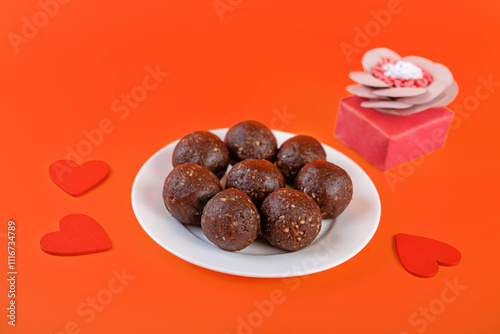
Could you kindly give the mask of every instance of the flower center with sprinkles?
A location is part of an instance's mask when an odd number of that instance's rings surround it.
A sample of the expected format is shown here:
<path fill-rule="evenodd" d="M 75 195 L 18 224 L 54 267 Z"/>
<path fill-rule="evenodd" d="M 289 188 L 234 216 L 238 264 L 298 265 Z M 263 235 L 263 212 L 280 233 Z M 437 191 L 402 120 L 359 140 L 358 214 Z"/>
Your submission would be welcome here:
<path fill-rule="evenodd" d="M 395 78 L 401 78 L 406 80 L 411 79 L 420 79 L 423 77 L 423 73 L 421 69 L 417 66 L 409 62 L 401 61 L 397 61 L 395 64 L 387 63 L 382 66 L 382 69 L 385 70 L 384 75 L 389 76 Z"/>
<path fill-rule="evenodd" d="M 432 74 L 421 67 L 413 63 L 401 60 L 396 60 L 389 57 L 383 57 L 376 65 L 372 67 L 371 74 L 380 80 L 392 87 L 424 88 L 431 84 L 433 80 Z"/>

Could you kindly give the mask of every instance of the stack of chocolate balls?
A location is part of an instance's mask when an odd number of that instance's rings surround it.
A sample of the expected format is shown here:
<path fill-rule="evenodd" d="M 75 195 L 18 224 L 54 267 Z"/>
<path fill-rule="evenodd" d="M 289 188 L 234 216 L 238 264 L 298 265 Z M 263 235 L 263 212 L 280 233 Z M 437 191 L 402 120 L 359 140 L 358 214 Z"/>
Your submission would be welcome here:
<path fill-rule="evenodd" d="M 321 144 L 312 136 L 298 135 L 284 142 L 279 149 L 273 133 L 264 124 L 251 120 L 238 123 L 229 129 L 224 140 L 207 131 L 195 131 L 182 138 L 174 149 L 172 160 L 174 168 L 164 181 L 163 196 L 165 205 L 170 214 L 183 224 L 200 225 L 205 235 L 213 244 L 227 251 L 243 250 L 258 238 L 259 234 L 273 246 L 288 251 L 295 251 L 307 247 L 319 234 L 323 219 L 335 218 L 344 211 L 352 199 L 353 189 L 350 177 L 343 169 L 327 161 L 325 152 Z M 286 188 L 287 183 L 294 188 Z"/>

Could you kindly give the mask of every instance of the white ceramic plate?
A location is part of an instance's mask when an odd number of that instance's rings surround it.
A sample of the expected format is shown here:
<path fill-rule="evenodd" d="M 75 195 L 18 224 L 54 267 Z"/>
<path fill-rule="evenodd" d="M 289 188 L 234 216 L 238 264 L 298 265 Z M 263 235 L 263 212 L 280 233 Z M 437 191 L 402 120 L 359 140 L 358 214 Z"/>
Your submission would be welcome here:
<path fill-rule="evenodd" d="M 352 178 L 354 194 L 350 205 L 340 216 L 333 220 L 323 220 L 321 232 L 311 245 L 299 251 L 287 252 L 274 248 L 262 240 L 258 239 L 248 247 L 238 252 L 229 252 L 220 249 L 208 241 L 200 227 L 183 225 L 171 216 L 165 208 L 162 198 L 163 182 L 173 168 L 171 159 L 177 140 L 154 154 L 142 167 L 137 175 L 132 188 L 132 204 L 135 215 L 143 228 L 154 241 L 173 254 L 193 264 L 216 271 L 236 275 L 252 277 L 287 277 L 311 274 L 332 268 L 348 260 L 362 250 L 371 239 L 377 229 L 381 212 L 380 201 L 376 188 L 368 176 L 357 164 L 335 149 L 323 144 L 328 160 L 343 168 Z M 278 131 L 273 131 L 279 145 L 295 134 Z M 210 131 L 223 139 L 228 129 L 219 129 Z"/>

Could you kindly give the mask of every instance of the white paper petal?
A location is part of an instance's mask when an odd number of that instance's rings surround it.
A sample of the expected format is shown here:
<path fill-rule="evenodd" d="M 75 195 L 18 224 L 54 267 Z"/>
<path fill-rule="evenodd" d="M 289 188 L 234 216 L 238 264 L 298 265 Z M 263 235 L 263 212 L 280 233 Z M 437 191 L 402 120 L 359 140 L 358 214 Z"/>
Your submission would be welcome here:
<path fill-rule="evenodd" d="M 348 75 L 352 80 L 359 84 L 372 87 L 390 87 L 390 86 L 370 74 L 363 72 L 352 72 Z"/>
<path fill-rule="evenodd" d="M 409 109 L 398 109 L 380 108 L 374 108 L 378 111 L 388 114 L 400 116 L 406 116 L 411 114 L 415 112 L 409 111 L 407 110 Z"/>
<path fill-rule="evenodd" d="M 414 113 L 418 112 L 431 108 L 435 107 L 435 104 L 439 101 L 444 98 L 444 96 L 446 95 L 442 94 L 435 98 L 435 99 L 423 104 L 419 104 L 412 106 L 414 107 L 409 108 L 408 112 Z"/>
<path fill-rule="evenodd" d="M 445 90 L 444 94 L 445 96 L 441 99 L 435 103 L 434 107 L 443 107 L 450 103 L 450 102 L 454 100 L 458 93 L 458 87 L 455 81 Z"/>
<path fill-rule="evenodd" d="M 416 56 L 408 56 L 401 58 L 405 61 L 411 62 L 416 64 L 425 69 L 429 71 L 428 67 L 432 67 L 435 63 L 425 58 L 420 57 Z"/>
<path fill-rule="evenodd" d="M 396 53 L 389 49 L 385 48 L 375 48 L 365 53 L 365 54 L 362 59 L 362 64 L 365 71 L 365 72 L 370 73 L 373 66 L 374 66 L 380 61 L 382 57 L 390 57 L 397 60 L 401 59 L 401 57 Z"/>
<path fill-rule="evenodd" d="M 453 81 L 453 76 L 450 70 L 445 66 L 441 64 L 433 62 L 427 59 L 421 57 L 413 56 L 403 57 L 403 60 L 415 63 L 431 73 L 434 79 L 438 79 L 446 83 L 448 87 Z"/>
<path fill-rule="evenodd" d="M 427 92 L 424 94 L 418 96 L 412 97 L 401 98 L 400 101 L 404 103 L 412 104 L 413 105 L 426 103 L 433 100 L 438 96 L 444 93 L 447 87 L 446 83 L 442 81 L 435 79 L 427 88 Z"/>
<path fill-rule="evenodd" d="M 370 88 L 366 86 L 360 85 L 354 85 L 346 87 L 346 90 L 351 94 L 366 98 L 378 98 L 378 96 L 373 93 L 374 88 Z"/>
<path fill-rule="evenodd" d="M 405 87 L 402 87 L 398 88 L 387 88 L 374 90 L 372 93 L 378 97 L 380 96 L 385 97 L 391 97 L 395 98 L 400 97 L 412 97 L 419 96 L 427 92 L 427 88 L 415 88 Z"/>
<path fill-rule="evenodd" d="M 393 110 L 393 112 L 399 112 L 400 115 L 408 115 L 422 111 L 423 111 L 430 108 L 440 107 L 437 105 L 440 101 L 442 101 L 446 98 L 446 94 L 442 92 L 442 94 L 438 96 L 432 100 L 428 102 L 427 103 L 414 105 L 408 108 L 400 110 Z"/>

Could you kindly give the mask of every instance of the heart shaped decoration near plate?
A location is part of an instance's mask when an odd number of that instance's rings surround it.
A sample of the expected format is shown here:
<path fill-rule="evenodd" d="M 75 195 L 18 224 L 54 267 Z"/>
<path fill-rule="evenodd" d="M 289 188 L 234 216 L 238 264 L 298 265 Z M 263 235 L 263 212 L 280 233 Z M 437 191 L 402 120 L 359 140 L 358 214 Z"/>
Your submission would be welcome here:
<path fill-rule="evenodd" d="M 293 252 L 286 252 L 273 247 L 262 240 L 258 239 L 248 247 L 238 252 L 228 252 L 220 249 L 208 241 L 200 227 L 183 225 L 170 215 L 165 208 L 162 197 L 163 183 L 166 177 L 173 168 L 171 159 L 177 140 L 154 154 L 142 167 L 137 175 L 132 188 L 132 206 L 138 221 L 151 238 L 169 252 L 193 264 L 216 271 L 235 275 L 253 277 L 289 277 L 310 274 L 330 269 L 350 259 L 364 248 L 372 238 L 378 226 L 381 212 L 380 200 L 376 188 L 366 173 L 353 161 L 333 148 L 323 144 L 328 160 L 344 169 L 352 178 L 354 193 L 353 198 L 347 209 L 335 220 L 323 220 L 321 232 L 311 245 L 299 251 Z M 273 131 L 279 146 L 295 134 L 278 131 Z M 219 129 L 210 131 L 223 139 L 228 129 Z"/>

